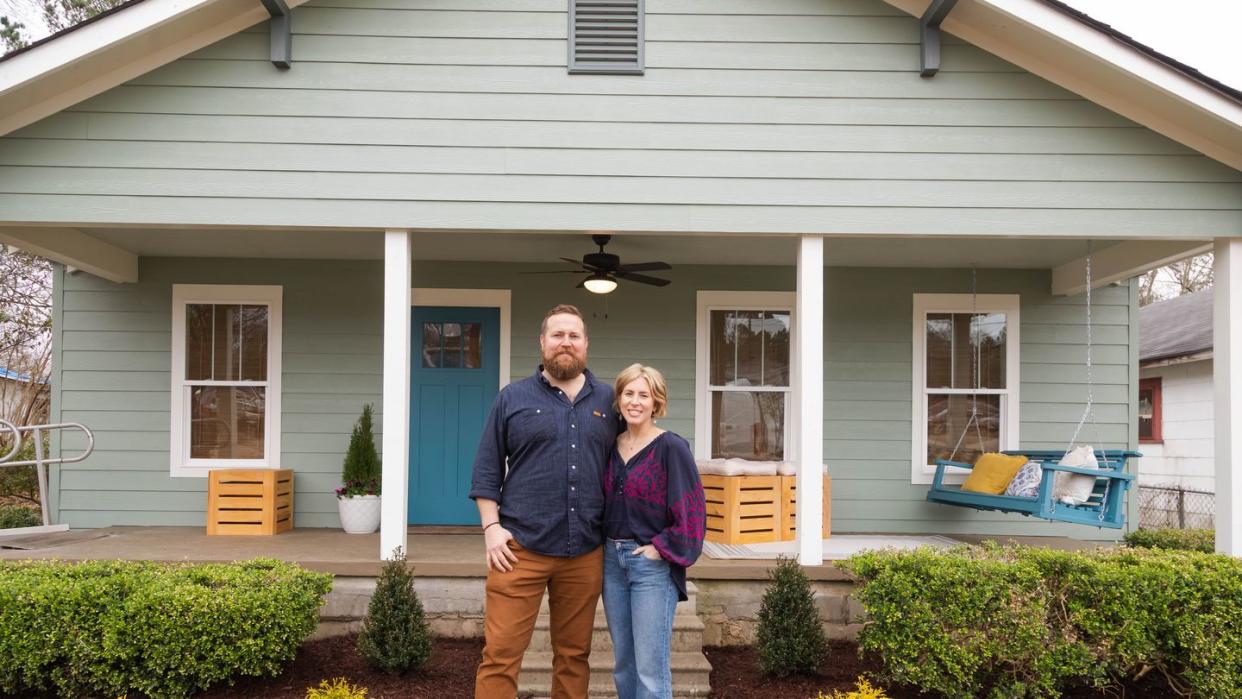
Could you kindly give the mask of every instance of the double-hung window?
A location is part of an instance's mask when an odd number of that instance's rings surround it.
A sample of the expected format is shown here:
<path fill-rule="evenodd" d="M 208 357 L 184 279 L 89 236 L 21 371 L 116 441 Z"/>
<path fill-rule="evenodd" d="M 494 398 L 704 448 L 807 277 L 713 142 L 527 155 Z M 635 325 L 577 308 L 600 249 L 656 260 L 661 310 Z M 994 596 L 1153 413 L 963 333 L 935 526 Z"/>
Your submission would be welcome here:
<path fill-rule="evenodd" d="M 201 476 L 213 468 L 234 468 L 277 467 L 280 453 L 280 428 L 281 286 L 173 285 L 171 471 L 174 476 Z"/>
<path fill-rule="evenodd" d="M 1019 328 L 1019 295 L 998 294 L 914 294 L 914 313 L 912 483 L 931 483 L 936 458 L 973 463 L 981 453 L 1018 448 Z M 950 474 L 948 479 L 960 482 L 961 474 Z"/>
<path fill-rule="evenodd" d="M 792 444 L 791 403 L 792 392 L 794 295 L 786 292 L 731 292 L 701 291 L 698 295 L 698 311 L 696 423 L 696 450 L 698 458 L 742 458 L 752 460 L 788 460 Z"/>

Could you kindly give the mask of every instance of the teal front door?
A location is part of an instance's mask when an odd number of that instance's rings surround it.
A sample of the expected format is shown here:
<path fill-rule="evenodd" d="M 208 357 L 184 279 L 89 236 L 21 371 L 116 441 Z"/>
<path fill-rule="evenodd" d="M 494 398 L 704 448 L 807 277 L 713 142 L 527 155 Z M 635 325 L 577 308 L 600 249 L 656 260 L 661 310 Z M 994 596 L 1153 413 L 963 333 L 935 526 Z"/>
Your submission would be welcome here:
<path fill-rule="evenodd" d="M 412 341 L 409 507 L 410 524 L 478 524 L 478 513 L 473 501 L 468 499 L 473 461 L 487 413 L 498 390 L 499 354 L 499 309 L 463 307 L 413 307 L 412 312 Z"/>

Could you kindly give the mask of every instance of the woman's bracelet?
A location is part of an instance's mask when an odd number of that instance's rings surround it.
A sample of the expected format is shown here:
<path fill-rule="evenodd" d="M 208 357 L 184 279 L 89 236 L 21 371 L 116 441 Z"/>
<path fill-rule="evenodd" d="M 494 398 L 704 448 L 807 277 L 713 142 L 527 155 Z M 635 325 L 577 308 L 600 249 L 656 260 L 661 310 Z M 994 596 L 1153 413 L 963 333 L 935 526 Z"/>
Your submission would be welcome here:
<path fill-rule="evenodd" d="M 488 524 L 483 527 L 482 531 L 486 531 L 489 527 L 500 524 L 499 520 L 493 522 Z"/>

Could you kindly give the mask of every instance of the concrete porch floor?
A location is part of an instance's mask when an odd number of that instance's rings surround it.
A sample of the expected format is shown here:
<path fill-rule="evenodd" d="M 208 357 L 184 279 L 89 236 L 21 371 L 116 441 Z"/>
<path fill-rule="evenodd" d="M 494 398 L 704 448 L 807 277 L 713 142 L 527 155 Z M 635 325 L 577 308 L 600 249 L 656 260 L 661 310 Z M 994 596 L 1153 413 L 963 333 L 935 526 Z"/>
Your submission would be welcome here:
<path fill-rule="evenodd" d="M 376 559 L 380 535 L 350 535 L 336 529 L 301 528 L 273 536 L 207 536 L 201 527 L 140 527 L 120 526 L 94 530 L 77 530 L 62 534 L 40 535 L 44 539 L 29 542 L 30 549 L 3 548 L 24 543 L 21 537 L 0 538 L 0 560 L 35 559 L 85 560 L 108 559 L 167 561 L 226 562 L 261 557 L 271 557 L 295 562 L 307 568 L 340 576 L 377 576 L 381 565 Z M 409 533 L 409 560 L 414 564 L 416 577 L 484 577 L 483 536 L 470 528 L 410 528 Z M 721 560 L 704 557 L 687 572 L 691 579 L 718 580 L 764 580 L 775 560 Z M 1092 547 L 1097 543 L 1059 537 L 1006 537 L 1021 544 L 1072 550 Z M 824 581 L 847 581 L 849 576 L 831 562 L 805 569 L 810 579 Z M 954 540 L 973 544 L 993 537 L 979 535 L 951 535 Z"/>

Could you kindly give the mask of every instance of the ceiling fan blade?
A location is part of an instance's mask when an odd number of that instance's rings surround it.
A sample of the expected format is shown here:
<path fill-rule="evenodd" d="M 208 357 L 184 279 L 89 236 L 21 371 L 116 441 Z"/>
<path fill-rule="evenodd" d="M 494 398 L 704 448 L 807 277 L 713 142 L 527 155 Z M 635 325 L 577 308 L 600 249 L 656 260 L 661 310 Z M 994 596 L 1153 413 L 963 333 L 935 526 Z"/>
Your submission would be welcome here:
<path fill-rule="evenodd" d="M 670 270 L 673 268 L 668 263 L 656 261 L 657 262 L 650 262 L 630 264 L 624 264 L 619 267 L 617 271 L 622 272 L 652 271 L 661 270 Z"/>
<path fill-rule="evenodd" d="M 519 272 L 520 275 L 556 274 L 583 274 L 583 270 L 553 270 L 551 271 L 539 271 Z"/>
<path fill-rule="evenodd" d="M 592 273 L 597 273 L 607 271 L 594 265 L 588 264 L 582 261 L 569 258 L 561 257 L 560 259 L 564 261 L 575 265 L 585 272 Z"/>
<path fill-rule="evenodd" d="M 585 288 L 585 283 L 586 279 L 582 279 L 576 286 L 575 284 L 575 288 Z"/>
<path fill-rule="evenodd" d="M 666 286 L 671 283 L 670 280 L 652 277 L 644 275 L 625 272 L 618 272 L 614 275 L 621 279 L 661 287 Z"/>

